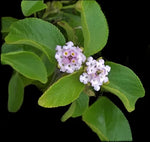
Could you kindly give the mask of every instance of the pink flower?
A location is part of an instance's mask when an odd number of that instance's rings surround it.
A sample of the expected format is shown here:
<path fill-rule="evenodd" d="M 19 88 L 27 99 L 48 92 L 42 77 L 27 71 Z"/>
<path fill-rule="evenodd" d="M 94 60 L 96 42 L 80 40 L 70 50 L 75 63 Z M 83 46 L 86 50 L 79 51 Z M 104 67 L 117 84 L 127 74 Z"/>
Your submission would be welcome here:
<path fill-rule="evenodd" d="M 60 68 L 60 71 L 69 73 L 73 73 L 75 71 L 80 69 L 82 65 L 82 63 L 84 63 L 86 59 L 85 55 L 82 53 L 82 49 L 81 49 L 78 47 L 74 46 L 73 42 L 70 41 L 66 43 L 67 44 L 63 46 L 63 47 L 59 45 L 56 46 L 56 51 L 57 51 L 55 55 L 55 57 L 58 63 L 58 67 Z"/>

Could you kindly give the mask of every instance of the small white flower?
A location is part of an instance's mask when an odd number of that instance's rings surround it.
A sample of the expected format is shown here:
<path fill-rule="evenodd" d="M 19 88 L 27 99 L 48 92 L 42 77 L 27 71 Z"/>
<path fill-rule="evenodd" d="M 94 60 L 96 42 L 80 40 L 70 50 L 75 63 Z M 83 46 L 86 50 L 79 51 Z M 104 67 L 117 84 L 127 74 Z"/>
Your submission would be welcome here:
<path fill-rule="evenodd" d="M 57 45 L 56 48 L 57 51 L 60 51 L 61 50 L 61 46 L 59 45 Z"/>
<path fill-rule="evenodd" d="M 98 61 L 95 60 L 91 57 L 90 57 L 87 59 L 86 66 L 87 64 L 86 73 L 85 72 L 81 75 L 80 76 L 80 82 L 85 83 L 83 84 L 87 84 L 90 83 L 92 87 L 93 87 L 95 91 L 99 91 L 101 86 L 104 83 L 108 82 L 109 80 L 107 76 L 111 69 L 110 66 L 106 65 L 105 67 L 104 62 L 104 60 L 103 59 L 99 59 Z"/>
<path fill-rule="evenodd" d="M 67 44 L 63 46 L 57 45 L 56 47 L 56 51 L 57 51 L 55 55 L 55 57 L 58 63 L 58 67 L 60 68 L 60 71 L 69 73 L 73 73 L 75 71 L 80 69 L 82 65 L 82 63 L 84 63 L 86 59 L 85 55 L 82 53 L 82 49 L 78 48 L 80 47 L 75 47 L 72 41 L 70 41 L 66 43 Z"/>
<path fill-rule="evenodd" d="M 95 85 L 94 88 L 95 91 L 99 91 L 100 90 L 100 86 L 99 85 Z"/>
<path fill-rule="evenodd" d="M 84 84 L 88 84 L 88 83 L 90 79 L 89 75 L 87 73 L 83 73 L 82 76 L 81 74 L 79 80 L 80 78 L 80 82 L 82 82 Z"/>
<path fill-rule="evenodd" d="M 71 41 L 70 41 L 65 44 L 69 47 L 75 46 L 74 45 L 72 41 Z"/>

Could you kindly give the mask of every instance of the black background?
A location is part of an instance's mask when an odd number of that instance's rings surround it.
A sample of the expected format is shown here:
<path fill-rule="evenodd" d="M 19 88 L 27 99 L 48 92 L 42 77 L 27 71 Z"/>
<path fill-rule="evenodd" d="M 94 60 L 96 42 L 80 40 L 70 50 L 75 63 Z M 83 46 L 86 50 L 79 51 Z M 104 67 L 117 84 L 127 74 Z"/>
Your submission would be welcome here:
<path fill-rule="evenodd" d="M 128 113 L 118 98 L 113 95 L 108 94 L 108 97 L 122 110 L 129 121 L 131 128 L 133 136 L 134 141 L 143 140 L 148 140 L 149 122 L 149 95 L 148 97 L 150 91 L 149 87 L 150 55 L 150 30 L 150 26 L 149 21 L 150 13 L 148 9 L 148 2 L 144 1 L 145 0 L 140 1 L 122 0 L 114 0 L 113 2 L 110 0 L 97 0 L 100 4 L 105 15 L 107 19 L 109 27 L 109 37 L 108 42 L 105 48 L 103 50 L 101 54 L 109 60 L 125 65 L 131 68 L 139 77 L 143 83 L 146 91 L 145 97 L 138 100 L 136 104 L 136 108 L 134 112 Z M 97 135 L 91 131 L 91 129 L 82 122 L 81 118 L 71 119 L 64 123 L 59 120 L 68 107 L 63 107 L 52 109 L 48 109 L 38 106 L 37 101 L 41 94 L 36 87 L 30 86 L 25 89 L 25 93 L 24 102 L 20 110 L 16 113 L 9 113 L 7 110 L 7 102 L 8 96 L 7 89 L 8 83 L 12 73 L 11 67 L 7 66 L 1 66 L 0 73 L 1 77 L 0 106 L 0 133 L 1 137 L 5 132 L 5 137 L 16 139 L 21 139 L 22 140 L 31 138 L 31 136 L 36 139 L 41 137 L 49 141 L 67 141 L 65 142 L 74 141 L 86 141 L 99 142 Z M 11 16 L 20 19 L 24 18 L 21 11 L 20 6 L 20 1 L 14 0 L 16 1 L 8 0 L 0 3 L 1 8 L 0 16 Z M 13 134 L 12 136 L 9 134 Z"/>

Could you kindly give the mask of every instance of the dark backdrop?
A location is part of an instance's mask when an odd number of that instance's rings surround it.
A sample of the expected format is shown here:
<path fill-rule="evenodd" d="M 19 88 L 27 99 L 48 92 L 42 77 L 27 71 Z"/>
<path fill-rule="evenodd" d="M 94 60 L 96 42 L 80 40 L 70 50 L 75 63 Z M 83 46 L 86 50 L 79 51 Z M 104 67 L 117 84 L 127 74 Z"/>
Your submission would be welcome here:
<path fill-rule="evenodd" d="M 144 1 L 140 1 L 122 0 L 115 0 L 112 2 L 108 0 L 99 0 L 98 2 L 100 3 L 103 11 L 108 21 L 109 29 L 110 32 L 108 42 L 106 46 L 102 52 L 102 55 L 107 59 L 127 66 L 131 68 L 139 77 L 143 83 L 146 91 L 146 95 L 144 98 L 137 100 L 135 112 L 128 113 L 118 98 L 113 95 L 108 95 L 115 104 L 120 107 L 129 121 L 132 131 L 134 141 L 141 140 L 147 140 L 148 136 L 149 126 L 149 105 L 148 107 L 149 99 L 149 81 L 150 77 L 149 75 L 150 53 L 149 26 L 148 21 L 149 22 L 148 4 Z M 64 141 L 68 142 L 72 141 L 87 141 L 98 142 L 99 140 L 95 133 L 92 132 L 81 120 L 81 118 L 71 119 L 64 123 L 60 122 L 61 117 L 68 107 L 63 107 L 52 109 L 46 109 L 38 106 L 37 101 L 41 94 L 36 87 L 30 86 L 25 89 L 25 93 L 24 102 L 21 109 L 16 113 L 9 113 L 7 110 L 7 102 L 8 96 L 7 89 L 8 83 L 12 73 L 11 67 L 7 66 L 1 66 L 0 73 L 1 77 L 0 106 L 0 135 L 2 135 L 4 131 L 6 138 L 13 134 L 11 138 L 18 139 L 28 139 L 32 135 L 35 139 L 40 137 L 45 138 L 49 141 Z M 20 5 L 20 0 L 16 1 L 9 0 L 1 2 L 0 6 L 1 12 L 1 16 L 11 16 L 19 19 L 24 18 L 21 12 Z"/>

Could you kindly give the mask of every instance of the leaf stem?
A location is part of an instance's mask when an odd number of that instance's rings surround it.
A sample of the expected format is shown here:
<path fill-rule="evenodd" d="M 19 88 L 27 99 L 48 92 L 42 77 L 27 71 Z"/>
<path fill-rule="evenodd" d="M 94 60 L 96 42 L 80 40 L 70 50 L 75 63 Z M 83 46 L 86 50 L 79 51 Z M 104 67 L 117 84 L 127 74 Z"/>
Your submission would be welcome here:
<path fill-rule="evenodd" d="M 37 17 L 37 13 L 35 11 L 34 15 L 35 19 Z"/>
<path fill-rule="evenodd" d="M 75 5 L 77 4 L 72 4 L 74 5 L 70 5 L 62 7 L 61 9 L 66 9 L 75 8 Z"/>

